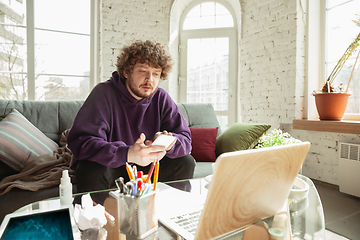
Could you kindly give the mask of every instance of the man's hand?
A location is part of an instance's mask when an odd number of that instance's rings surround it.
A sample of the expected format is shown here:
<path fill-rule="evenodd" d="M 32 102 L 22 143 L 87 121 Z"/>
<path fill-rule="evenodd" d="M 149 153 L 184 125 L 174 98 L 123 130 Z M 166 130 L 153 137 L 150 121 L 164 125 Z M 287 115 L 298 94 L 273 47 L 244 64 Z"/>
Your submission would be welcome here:
<path fill-rule="evenodd" d="M 145 138 L 146 140 L 145 134 L 141 133 L 140 137 L 137 139 L 133 146 L 130 147 L 128 153 L 128 162 L 131 163 L 135 163 L 138 165 L 142 166 L 146 166 L 155 161 L 155 160 L 159 160 L 163 158 L 166 154 L 165 147 L 161 146 L 151 146 L 151 145 L 147 143 L 152 141 L 147 141 L 146 145 L 144 144 Z"/>
<path fill-rule="evenodd" d="M 159 135 L 167 135 L 172 136 L 172 133 L 168 132 L 166 130 L 162 132 L 157 132 L 155 135 L 153 140 L 151 141 L 148 140 L 144 143 L 148 146 L 150 146 L 155 140 Z M 175 137 L 175 139 L 169 146 L 166 150 L 167 151 L 171 150 L 171 149 L 174 145 L 176 143 L 177 139 Z"/>

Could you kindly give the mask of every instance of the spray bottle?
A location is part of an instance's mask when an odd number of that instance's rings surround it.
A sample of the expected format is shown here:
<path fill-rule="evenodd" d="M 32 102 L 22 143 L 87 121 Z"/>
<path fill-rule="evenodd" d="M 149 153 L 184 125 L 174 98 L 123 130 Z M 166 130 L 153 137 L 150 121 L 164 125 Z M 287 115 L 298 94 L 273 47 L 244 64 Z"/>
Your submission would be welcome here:
<path fill-rule="evenodd" d="M 61 205 L 71 205 L 72 203 L 72 184 L 69 177 L 68 170 L 63 170 L 62 175 L 61 181 L 60 182 L 59 189 L 60 201 Z"/>

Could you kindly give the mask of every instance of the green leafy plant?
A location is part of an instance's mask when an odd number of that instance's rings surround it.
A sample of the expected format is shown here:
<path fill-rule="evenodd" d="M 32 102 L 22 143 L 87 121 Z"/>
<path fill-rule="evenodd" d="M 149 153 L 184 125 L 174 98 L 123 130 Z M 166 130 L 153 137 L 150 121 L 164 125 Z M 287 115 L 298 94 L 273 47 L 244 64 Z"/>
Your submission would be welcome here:
<path fill-rule="evenodd" d="M 288 133 L 286 132 L 282 132 L 282 130 L 278 129 L 273 129 L 271 133 L 266 135 L 261 136 L 258 143 L 255 147 L 256 148 L 261 148 L 275 146 L 284 145 L 302 142 L 299 140 L 293 137 Z"/>

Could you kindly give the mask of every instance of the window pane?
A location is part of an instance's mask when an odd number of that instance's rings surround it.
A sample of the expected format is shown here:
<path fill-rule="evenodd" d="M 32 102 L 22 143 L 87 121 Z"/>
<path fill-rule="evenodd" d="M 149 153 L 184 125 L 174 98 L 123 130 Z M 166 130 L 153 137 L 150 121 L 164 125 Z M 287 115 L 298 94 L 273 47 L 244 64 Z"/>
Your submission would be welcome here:
<path fill-rule="evenodd" d="M 26 39 L 26 29 L 18 27 L 7 27 L 7 31 L 3 36 L 0 32 L 0 71 L 27 72 L 26 65 L 27 61 L 26 54 L 27 56 Z"/>
<path fill-rule="evenodd" d="M 1 1 L 0 18 L 0 24 L 5 24 L 22 26 L 26 26 L 26 0 L 25 2 L 21 1 Z"/>
<path fill-rule="evenodd" d="M 337 62 L 344 53 L 349 45 L 350 45 L 360 32 L 360 28 L 351 20 L 359 19 L 359 13 L 358 9 L 360 9 L 360 1 L 336 1 L 332 1 L 328 0 L 327 5 L 328 8 L 327 13 L 327 35 L 326 58 L 326 77 L 330 74 Z M 345 113 L 360 113 L 360 69 L 359 64 L 360 60 L 358 60 L 351 82 L 349 86 L 349 91 L 351 94 L 347 108 Z M 346 62 L 344 66 L 334 80 L 334 85 L 337 86 L 341 83 L 343 83 L 345 88 L 347 87 L 356 57 L 360 49 L 357 50 Z"/>
<path fill-rule="evenodd" d="M 84 75 L 85 72 L 89 72 L 90 66 L 90 38 L 87 36 L 52 32 L 37 30 L 35 32 L 35 55 L 36 63 L 35 70 L 37 74 L 44 73 L 71 75 Z"/>
<path fill-rule="evenodd" d="M 68 0 L 57 1 L 51 0 L 34 0 L 35 12 L 34 20 L 35 22 L 35 28 L 41 28 L 46 29 L 46 31 L 35 29 L 35 46 L 27 46 L 26 27 L 26 7 L 29 7 L 26 1 L 8 1 L 0 0 L 0 98 L 15 99 L 28 99 L 28 85 L 35 85 L 36 100 L 54 99 L 55 94 L 51 94 L 50 89 L 54 90 L 54 86 L 62 85 L 62 89 L 66 89 L 73 98 L 78 100 L 80 95 L 84 100 L 89 90 L 90 48 L 90 11 L 91 1 L 85 0 L 78 0 L 74 1 Z M 35 48 L 35 82 L 28 83 L 27 74 L 27 48 Z M 61 99 L 66 95 L 59 90 L 58 92 Z M 43 88 L 48 85 L 49 78 L 53 87 Z M 87 79 L 85 84 L 80 84 L 82 79 Z M 75 85 L 80 89 L 73 89 Z M 70 100 L 70 95 L 66 97 Z M 84 89 L 88 90 L 84 93 Z"/>
<path fill-rule="evenodd" d="M 44 100 L 46 101 L 55 100 L 59 101 L 64 100 L 82 100 L 86 98 L 90 90 L 90 81 L 88 77 L 76 77 L 56 76 L 40 75 L 36 75 L 36 100 Z"/>
<path fill-rule="evenodd" d="M 327 62 L 338 61 L 348 47 L 356 37 L 360 30 L 360 28 L 352 21 L 360 17 L 355 15 L 360 13 L 359 11 L 360 7 L 360 1 L 353 1 L 335 8 L 333 8 L 327 12 Z"/>
<path fill-rule="evenodd" d="M 27 99 L 27 81 L 26 74 L 21 74 L 27 72 L 27 61 L 26 32 L 26 28 L 20 27 L 16 27 L 25 24 L 23 5 L 14 4 L 10 5 L 7 5 L 8 11 L 2 17 L 1 21 L 11 25 L 0 25 L 0 94 L 0 98 L 5 99 L 15 99 L 22 100 Z M 14 9 L 11 9 L 12 6 L 17 6 L 18 13 L 16 13 Z M 14 0 L 10 3 L 16 2 Z"/>
<path fill-rule="evenodd" d="M 216 17 L 216 26 L 217 28 L 228 27 L 230 22 L 231 24 L 233 20 L 233 19 L 231 15 L 221 15 Z"/>
<path fill-rule="evenodd" d="M 229 11 L 222 5 L 218 3 L 216 3 L 216 14 L 219 15 L 229 15 Z"/>
<path fill-rule="evenodd" d="M 229 38 L 200 38 L 196 39 L 188 39 L 187 68 L 187 103 L 212 103 L 216 111 L 224 111 L 228 110 L 228 64 L 229 42 Z M 208 50 L 212 48 L 212 52 Z"/>
<path fill-rule="evenodd" d="M 0 99 L 8 99 L 23 100 L 27 100 L 27 83 L 26 74 L 12 73 L 1 73 L 0 71 Z"/>
<path fill-rule="evenodd" d="M 63 0 L 59 1 L 39 0 L 34 1 L 35 7 L 35 28 L 41 28 L 71 32 L 90 34 L 90 7 L 91 1 L 87 0 Z"/>
<path fill-rule="evenodd" d="M 349 93 L 351 93 L 351 96 L 349 97 L 349 101 L 347 106 L 346 113 L 360 113 L 359 102 L 360 104 L 360 70 L 359 59 L 358 62 L 354 71 L 349 87 Z M 344 88 L 346 89 L 353 67 L 355 60 L 351 59 L 346 62 L 344 66 L 337 76 L 334 81 L 334 86 L 339 86 L 340 82 L 344 84 Z M 328 71 L 331 71 L 337 63 L 333 63 L 328 65 Z"/>
<path fill-rule="evenodd" d="M 213 2 L 204 2 L 206 3 L 202 3 L 200 7 L 201 9 L 201 16 L 212 16 L 216 15 L 215 10 L 215 3 Z"/>
<path fill-rule="evenodd" d="M 228 127 L 228 116 L 217 116 L 217 119 L 219 123 L 221 131 L 224 132 Z"/>
<path fill-rule="evenodd" d="M 350 0 L 328 0 L 327 4 L 327 8 L 331 8 L 337 6 L 338 6 L 349 1 Z M 353 0 L 354 2 L 358 0 Z"/>
<path fill-rule="evenodd" d="M 205 2 L 196 6 L 190 10 L 185 19 L 183 25 L 183 29 L 186 30 L 194 29 L 209 28 L 232 27 L 234 26 L 233 18 L 229 11 L 222 5 L 218 3 L 212 2 Z"/>

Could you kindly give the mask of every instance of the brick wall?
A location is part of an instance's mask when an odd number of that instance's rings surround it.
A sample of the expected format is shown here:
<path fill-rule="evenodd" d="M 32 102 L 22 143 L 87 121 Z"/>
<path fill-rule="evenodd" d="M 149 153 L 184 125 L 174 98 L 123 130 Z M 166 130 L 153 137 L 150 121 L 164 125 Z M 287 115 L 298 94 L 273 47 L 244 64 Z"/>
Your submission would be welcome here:
<path fill-rule="evenodd" d="M 303 167 L 303 174 L 314 179 L 337 185 L 339 184 L 338 173 L 339 153 L 339 142 L 360 143 L 360 135 L 297 130 L 293 130 L 291 122 L 295 118 L 302 118 L 304 109 L 305 73 L 305 51 L 306 1 L 300 0 L 283 1 L 277 0 L 268 1 L 256 0 L 254 1 L 241 1 L 242 13 L 242 36 L 239 47 L 240 51 L 240 76 L 239 80 L 240 88 L 240 109 L 242 122 L 264 122 L 269 123 L 274 127 L 279 127 L 302 141 L 310 141 L 312 145 Z"/>
<path fill-rule="evenodd" d="M 295 116 L 295 107 L 296 101 L 301 99 L 302 91 L 298 92 L 298 99 L 296 97 L 295 92 L 298 87 L 297 81 L 304 83 L 304 65 L 296 66 L 297 59 L 304 56 L 304 53 L 297 52 L 298 44 L 304 45 L 304 36 L 298 40 L 297 31 L 298 25 L 297 0 L 285 1 L 268 1 L 256 0 L 254 1 L 243 1 L 242 34 L 242 38 L 240 44 L 240 105 L 243 122 L 266 122 L 277 128 L 280 123 L 290 123 Z"/>
<path fill-rule="evenodd" d="M 339 162 L 339 148 L 340 142 L 349 143 L 360 144 L 360 136 L 355 134 L 344 134 L 325 132 L 312 131 L 298 130 L 293 130 L 291 124 L 281 124 L 281 128 L 290 133 L 294 137 L 302 140 L 311 142 L 311 147 L 308 155 L 303 166 L 303 174 L 312 178 L 325 182 L 337 185 L 339 184 L 338 172 Z"/>
<path fill-rule="evenodd" d="M 287 131 L 295 137 L 304 141 L 310 141 L 312 145 L 303 167 L 303 174 L 315 179 L 334 184 L 338 184 L 338 154 L 339 142 L 360 143 L 360 135 L 292 130 L 292 119 L 302 117 L 304 107 L 305 63 L 304 51 L 305 45 L 306 1 L 302 0 L 255 0 L 249 1 L 241 0 L 241 34 L 239 34 L 239 69 L 238 84 L 240 93 L 238 110 L 239 114 L 238 119 L 244 122 L 266 122 L 277 128 L 280 127 Z M 164 44 L 169 44 L 170 37 L 175 31 L 174 25 L 170 25 L 170 11 L 178 22 L 179 13 L 172 9 L 172 5 L 190 4 L 192 0 L 141 0 L 128 1 L 122 0 L 102 0 L 101 11 L 101 53 L 102 81 L 106 80 L 115 69 L 114 63 L 121 47 L 135 39 L 149 39 L 158 41 Z M 178 63 L 176 58 L 175 68 L 170 81 L 161 84 L 176 100 L 177 96 L 177 69 Z M 175 39 L 170 47 L 171 53 L 176 54 L 176 48 L 177 40 Z"/>
<path fill-rule="evenodd" d="M 117 56 L 121 47 L 130 43 L 135 40 L 151 40 L 159 42 L 165 45 L 168 45 L 169 35 L 169 18 L 172 0 L 133 0 L 129 1 L 123 0 L 102 0 L 101 5 L 100 33 L 101 51 L 100 55 L 101 61 L 101 81 L 107 80 L 111 74 L 116 69 L 115 65 Z M 167 84 L 162 82 L 162 87 L 167 90 Z"/>

